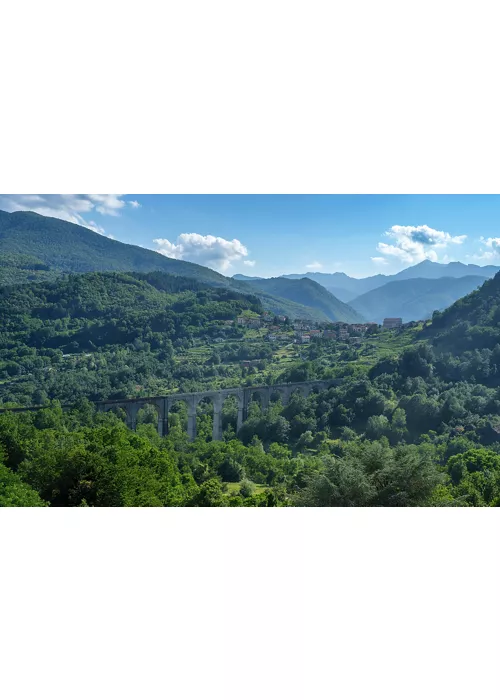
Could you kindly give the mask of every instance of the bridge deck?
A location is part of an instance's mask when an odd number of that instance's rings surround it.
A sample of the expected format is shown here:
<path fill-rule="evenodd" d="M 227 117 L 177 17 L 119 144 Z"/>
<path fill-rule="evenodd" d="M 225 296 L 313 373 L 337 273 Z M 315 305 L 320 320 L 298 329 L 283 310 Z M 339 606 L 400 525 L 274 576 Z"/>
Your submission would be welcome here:
<path fill-rule="evenodd" d="M 181 393 L 174 393 L 157 396 L 124 398 L 120 399 L 104 399 L 90 402 L 97 406 L 122 405 L 126 404 L 147 403 L 153 403 L 165 400 L 173 399 L 178 400 L 187 400 L 195 398 L 203 398 L 224 397 L 237 394 L 243 392 L 247 395 L 254 392 L 265 391 L 293 390 L 294 388 L 307 387 L 314 389 L 315 387 L 334 386 L 339 384 L 340 380 L 336 379 L 322 380 L 310 380 L 303 382 L 288 383 L 272 385 L 241 386 L 215 390 L 204 390 L 195 392 Z M 37 406 L 4 408 L 0 408 L 0 413 L 11 412 L 24 412 L 40 410 L 47 407 L 42 405 Z M 64 404 L 61 408 L 68 409 L 72 408 L 74 404 Z"/>

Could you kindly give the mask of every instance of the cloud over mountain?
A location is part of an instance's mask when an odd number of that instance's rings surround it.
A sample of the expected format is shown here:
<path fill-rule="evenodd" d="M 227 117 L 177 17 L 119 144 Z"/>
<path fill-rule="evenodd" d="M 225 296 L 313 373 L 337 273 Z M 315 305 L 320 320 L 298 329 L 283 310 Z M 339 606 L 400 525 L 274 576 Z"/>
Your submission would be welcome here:
<path fill-rule="evenodd" d="M 373 262 L 377 265 L 387 265 L 388 263 L 387 259 L 383 257 L 379 256 L 374 256 L 376 257 L 371 257 L 372 262 Z"/>
<path fill-rule="evenodd" d="M 105 233 L 104 228 L 88 217 L 93 211 L 106 216 L 118 216 L 121 210 L 128 205 L 134 208 L 141 207 L 138 201 L 125 201 L 122 194 L 5 194 L 0 196 L 0 209 L 10 212 L 19 211 L 33 211 L 39 214 L 62 219 L 66 221 L 84 226 L 101 234 Z"/>
<path fill-rule="evenodd" d="M 453 236 L 449 233 L 433 229 L 426 225 L 416 226 L 409 226 L 393 225 L 385 234 L 392 241 L 389 243 L 379 242 L 376 249 L 385 256 L 390 256 L 398 258 L 403 262 L 410 263 L 417 263 L 427 259 L 436 262 L 438 258 L 437 249 L 444 249 L 451 244 L 462 244 L 466 238 L 466 235 Z M 380 263 L 380 258 L 375 259 L 375 261 Z"/>
<path fill-rule="evenodd" d="M 494 261 L 500 258 L 500 237 L 490 237 L 488 238 L 480 237 L 479 241 L 480 240 L 483 246 L 486 246 L 487 250 L 481 247 L 478 253 L 468 256 L 471 260 L 472 259 L 479 261 Z"/>
<path fill-rule="evenodd" d="M 181 233 L 174 242 L 160 238 L 153 240 L 158 246 L 157 251 L 168 257 L 192 262 L 211 267 L 223 272 L 229 269 L 233 262 L 241 261 L 248 256 L 248 249 L 237 239 L 230 240 L 210 235 L 203 235 L 196 233 Z"/>

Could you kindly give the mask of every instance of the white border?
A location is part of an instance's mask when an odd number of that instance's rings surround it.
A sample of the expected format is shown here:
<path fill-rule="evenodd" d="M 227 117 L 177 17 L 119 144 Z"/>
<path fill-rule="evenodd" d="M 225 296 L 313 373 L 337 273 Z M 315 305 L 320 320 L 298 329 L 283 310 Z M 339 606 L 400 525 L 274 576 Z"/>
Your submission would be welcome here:
<path fill-rule="evenodd" d="M 494 697 L 498 649 L 493 636 L 500 620 L 496 598 L 499 571 L 497 550 L 497 512 L 492 509 L 108 509 L 14 509 L 0 513 L 2 532 L 2 624 L 0 628 L 2 687 L 10 700 L 21 698 L 85 699 L 174 697 L 179 698 L 310 698 L 326 697 L 395 699 Z"/>
<path fill-rule="evenodd" d="M 256 0 L 250 5 L 229 0 L 130 3 L 107 0 L 68 3 L 63 0 L 21 0 L 2 8 L 2 83 L 0 192 L 110 192 L 169 193 L 490 193 L 498 191 L 497 167 L 499 149 L 496 87 L 498 56 L 495 3 L 482 0 L 473 4 L 425 0 L 411 5 L 394 0 L 337 2 L 312 0 L 307 4 L 280 0 Z"/>
<path fill-rule="evenodd" d="M 0 145 L 0 192 L 79 192 L 482 193 L 498 191 L 497 36 L 496 3 L 404 2 L 226 2 L 134 3 L 105 0 L 78 2 L 20 0 L 2 7 Z M 196 698 L 432 698 L 492 697 L 496 688 L 498 610 L 497 513 L 493 510 L 184 510 L 5 510 L 0 513 L 0 648 L 2 693 L 7 699 Z"/>

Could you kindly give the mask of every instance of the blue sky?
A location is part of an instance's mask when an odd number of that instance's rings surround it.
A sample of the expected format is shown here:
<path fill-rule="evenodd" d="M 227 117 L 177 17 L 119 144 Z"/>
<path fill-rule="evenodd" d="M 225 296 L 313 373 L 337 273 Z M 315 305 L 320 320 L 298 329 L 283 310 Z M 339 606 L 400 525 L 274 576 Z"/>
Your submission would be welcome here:
<path fill-rule="evenodd" d="M 500 264 L 500 195 L 156 195 L 130 194 L 126 195 L 0 195 L 0 209 L 8 210 L 29 209 L 86 225 L 104 235 L 160 251 L 170 256 L 205 264 L 228 275 L 239 273 L 261 276 L 270 276 L 312 270 L 327 272 L 342 271 L 357 277 L 379 273 L 391 274 L 427 258 L 441 262 L 456 260 L 481 264 Z"/>

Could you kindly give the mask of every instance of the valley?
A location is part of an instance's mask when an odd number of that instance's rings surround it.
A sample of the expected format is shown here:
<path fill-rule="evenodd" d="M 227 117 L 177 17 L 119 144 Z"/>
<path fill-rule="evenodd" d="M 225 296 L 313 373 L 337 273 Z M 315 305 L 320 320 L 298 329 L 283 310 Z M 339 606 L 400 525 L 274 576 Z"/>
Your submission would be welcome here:
<path fill-rule="evenodd" d="M 388 281 L 344 303 L 315 279 L 230 279 L 201 266 L 169 259 L 151 251 L 119 253 L 112 263 L 98 262 L 100 249 L 114 242 L 74 224 L 71 257 L 57 253 L 59 225 L 38 228 L 36 218 L 14 243 L 11 220 L 0 234 L 3 283 L 0 289 L 0 506 L 188 506 L 192 507 L 409 506 L 487 506 L 500 505 L 500 276 L 417 277 Z M 381 326 L 382 316 L 396 307 L 383 306 L 395 298 L 404 323 L 390 331 Z M 158 411 L 148 397 L 162 397 L 170 403 L 162 420 L 169 429 L 159 431 Z M 131 424 L 122 408 L 129 402 L 138 407 Z M 195 396 L 199 397 L 193 409 L 174 397 Z M 428 297 L 447 309 L 425 312 Z M 39 410 L 26 412 L 11 410 L 39 406 Z M 100 412 L 95 406 L 108 405 L 114 410 Z M 243 414 L 237 396 L 246 396 Z M 108 264 L 111 269 L 86 269 Z M 270 387 L 263 396 L 257 387 Z"/>

